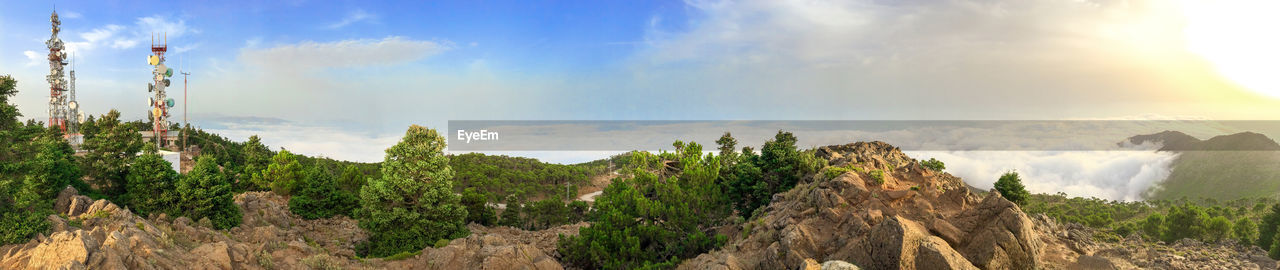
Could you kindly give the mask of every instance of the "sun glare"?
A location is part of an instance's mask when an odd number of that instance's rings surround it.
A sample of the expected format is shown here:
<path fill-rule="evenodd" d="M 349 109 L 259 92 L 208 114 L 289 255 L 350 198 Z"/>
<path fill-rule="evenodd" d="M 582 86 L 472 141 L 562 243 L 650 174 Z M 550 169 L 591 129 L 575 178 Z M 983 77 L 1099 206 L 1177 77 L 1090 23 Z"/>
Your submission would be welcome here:
<path fill-rule="evenodd" d="M 1214 0 L 1212 1 L 1187 1 L 1184 10 L 1187 20 L 1185 31 L 1189 50 L 1203 57 L 1210 62 L 1221 75 L 1243 87 L 1276 98 L 1280 98 L 1280 60 L 1280 29 L 1280 17 L 1273 13 L 1280 9 L 1280 1 L 1268 0 L 1247 1 L 1243 0 Z"/>

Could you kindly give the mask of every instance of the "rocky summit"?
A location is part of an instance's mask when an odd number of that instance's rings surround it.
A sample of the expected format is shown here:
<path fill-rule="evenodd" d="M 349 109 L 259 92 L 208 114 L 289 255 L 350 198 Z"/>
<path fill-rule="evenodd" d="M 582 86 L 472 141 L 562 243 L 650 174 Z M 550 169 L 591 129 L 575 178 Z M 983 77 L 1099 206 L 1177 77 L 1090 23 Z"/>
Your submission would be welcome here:
<path fill-rule="evenodd" d="M 48 236 L 39 236 L 27 243 L 0 247 L 0 269 L 564 269 L 553 257 L 557 234 L 574 234 L 583 224 L 567 225 L 541 231 L 531 232 L 506 228 L 489 228 L 471 225 L 471 236 L 454 240 L 444 247 L 424 249 L 421 253 L 398 260 L 360 259 L 355 257 L 354 244 L 367 237 L 354 220 L 344 217 L 313 220 L 304 220 L 288 211 L 286 199 L 269 192 L 249 192 L 235 196 L 235 203 L 242 209 L 244 221 L 241 226 L 225 231 L 210 229 L 207 220 L 193 221 L 184 217 L 172 219 L 163 215 L 142 218 L 105 200 L 92 200 L 69 188 L 61 192 L 56 202 L 57 215 L 48 216 L 54 227 Z"/>
<path fill-rule="evenodd" d="M 832 166 L 849 170 L 834 176 L 823 173 L 812 174 L 791 190 L 775 195 L 758 217 L 715 230 L 730 237 L 723 247 L 682 262 L 678 269 L 1278 269 L 1277 263 L 1258 248 L 1233 242 L 1205 243 L 1187 239 L 1173 243 L 1149 242 L 1135 235 L 1119 241 L 1097 241 L 1093 229 L 1077 224 L 1060 224 L 1044 215 L 1028 216 L 1018 205 L 993 192 L 977 191 L 950 174 L 930 170 L 892 146 L 878 141 L 817 148 L 817 154 Z M 307 221 L 289 212 L 286 198 L 267 192 L 249 192 L 235 196 L 235 203 L 243 212 L 243 225 L 224 231 L 210 229 L 208 222 L 158 215 L 142 218 L 105 200 L 92 200 L 69 188 L 60 193 L 54 205 L 58 214 L 47 217 L 54 224 L 51 232 L 23 244 L 0 247 L 0 269 L 563 269 L 556 250 L 557 235 L 575 235 L 587 222 L 536 231 L 470 225 L 471 234 L 438 248 L 430 248 L 392 260 L 357 258 L 353 246 L 367 237 L 354 220 L 343 217 Z"/>

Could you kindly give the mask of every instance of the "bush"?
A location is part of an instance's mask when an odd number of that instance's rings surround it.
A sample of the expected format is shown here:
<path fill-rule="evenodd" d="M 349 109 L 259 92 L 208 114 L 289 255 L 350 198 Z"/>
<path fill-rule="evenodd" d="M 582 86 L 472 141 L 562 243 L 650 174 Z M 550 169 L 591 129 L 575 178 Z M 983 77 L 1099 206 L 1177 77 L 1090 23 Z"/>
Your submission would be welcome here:
<path fill-rule="evenodd" d="M 833 179 L 841 175 L 850 171 L 850 169 L 846 167 L 828 167 L 823 170 L 823 175 L 825 179 Z"/>
<path fill-rule="evenodd" d="M 448 246 L 448 245 L 451 241 L 448 239 L 440 239 L 436 241 L 433 246 L 435 248 L 442 248 Z"/>
<path fill-rule="evenodd" d="M 181 177 L 176 186 L 176 190 L 180 199 L 179 209 L 182 214 L 193 220 L 199 220 L 203 218 L 208 218 L 216 229 L 227 229 L 239 225 L 242 217 L 239 207 L 234 204 L 233 199 L 234 193 L 229 179 L 219 168 L 215 158 L 203 156 L 197 159 L 196 164 L 188 174 Z"/>
<path fill-rule="evenodd" d="M 884 172 L 881 170 L 876 170 L 870 171 L 870 177 L 874 180 L 877 185 L 884 185 L 885 183 Z"/>
<path fill-rule="evenodd" d="M 399 143 L 386 150 L 386 156 L 382 164 L 380 178 L 372 179 L 360 190 L 360 208 L 357 213 L 360 227 L 369 232 L 368 242 L 360 244 L 359 251 L 372 256 L 387 256 L 406 251 L 421 250 L 439 239 L 451 239 L 463 237 L 469 233 L 465 226 L 467 211 L 459 202 L 461 198 L 453 193 L 452 173 L 448 158 L 442 154 L 445 144 L 444 139 L 434 130 L 415 125 L 410 127 Z"/>
<path fill-rule="evenodd" d="M 1280 230 L 1280 202 L 1271 206 L 1271 211 L 1262 218 L 1258 228 L 1259 232 L 1258 245 L 1265 249 L 1270 249 L 1274 244 L 1273 239 L 1275 239 L 1276 235 L 1280 235 L 1277 231 Z"/>
<path fill-rule="evenodd" d="M 338 215 L 351 216 L 351 212 L 357 204 L 357 200 L 353 194 L 339 188 L 335 179 L 328 171 L 319 167 L 311 167 L 307 172 L 298 191 L 289 200 L 290 211 L 306 219 L 313 219 L 326 218 Z"/>
<path fill-rule="evenodd" d="M 596 201 L 596 212 L 600 214 L 591 226 L 581 228 L 577 236 L 559 236 L 558 250 L 565 262 L 584 269 L 625 269 L 650 267 L 659 268 L 673 268 L 681 259 L 690 258 L 722 245 L 727 238 L 722 235 L 709 236 L 699 224 L 705 220 L 707 214 L 689 210 L 685 203 L 701 196 L 696 189 L 690 190 L 682 188 L 673 181 L 665 181 L 650 173 L 640 171 L 631 179 L 616 179 Z"/>
<path fill-rule="evenodd" d="M 1204 241 L 1215 242 L 1229 238 L 1232 234 L 1232 222 L 1223 216 L 1216 216 L 1208 220 L 1206 224 Z"/>
<path fill-rule="evenodd" d="M 129 206 L 141 216 L 145 216 L 150 213 L 166 213 L 171 215 L 176 214 L 175 204 L 179 201 L 178 194 L 174 192 L 179 175 L 172 168 L 172 164 L 155 154 L 143 154 L 134 159 L 127 177 L 127 193 L 124 200 Z"/>
<path fill-rule="evenodd" d="M 1182 206 L 1176 206 L 1170 209 L 1167 217 L 1165 221 L 1166 228 L 1163 241 L 1171 243 L 1182 238 L 1203 239 L 1206 233 L 1206 224 L 1209 218 L 1202 208 L 1186 201 Z"/>
<path fill-rule="evenodd" d="M 933 158 L 930 158 L 929 160 L 921 162 L 921 165 L 926 168 L 933 171 L 942 172 L 946 168 L 944 163 L 941 161 L 937 160 Z"/>
<path fill-rule="evenodd" d="M 460 202 L 467 210 L 468 214 L 466 220 L 469 223 L 475 223 L 487 226 L 493 225 L 497 219 L 494 208 L 488 206 L 486 196 L 478 192 L 473 188 L 466 188 L 462 193 Z"/>
<path fill-rule="evenodd" d="M 1011 172 L 1004 173 L 994 184 L 995 189 L 1006 199 L 1019 205 L 1025 205 L 1030 195 L 1021 182 L 1021 180 L 1017 172 Z"/>
<path fill-rule="evenodd" d="M 298 183 L 301 179 L 302 175 L 302 169 L 296 158 L 293 154 L 286 150 L 282 150 L 273 157 L 271 162 L 267 169 L 262 172 L 263 181 L 269 184 L 272 191 L 283 196 L 290 196 L 298 187 Z"/>
<path fill-rule="evenodd" d="M 1242 244 L 1251 245 L 1256 242 L 1258 235 L 1257 224 L 1247 217 L 1242 217 L 1238 219 L 1233 227 L 1233 236 L 1237 239 L 1239 239 Z"/>

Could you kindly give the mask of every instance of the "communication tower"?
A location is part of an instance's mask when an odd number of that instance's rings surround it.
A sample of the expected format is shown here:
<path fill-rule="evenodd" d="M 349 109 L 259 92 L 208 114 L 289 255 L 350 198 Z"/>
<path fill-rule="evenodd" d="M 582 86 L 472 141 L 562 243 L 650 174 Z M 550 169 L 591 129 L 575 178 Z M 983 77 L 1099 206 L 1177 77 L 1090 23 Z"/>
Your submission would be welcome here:
<path fill-rule="evenodd" d="M 50 69 L 50 74 L 45 78 L 50 85 L 49 114 L 49 120 L 48 124 L 50 128 L 57 127 L 65 134 L 67 134 L 67 126 L 71 111 L 68 107 L 68 101 L 67 96 L 63 93 L 67 90 L 65 76 L 63 72 L 64 66 L 67 65 L 67 61 L 64 43 L 58 36 L 60 32 L 60 20 L 58 15 L 55 10 L 50 17 L 52 27 L 51 32 L 51 38 L 45 42 L 49 51 L 48 57 Z"/>
<path fill-rule="evenodd" d="M 174 75 L 173 69 L 169 68 L 164 64 L 165 60 L 164 54 L 167 50 L 167 33 L 162 38 L 161 43 L 157 44 L 153 35 L 151 50 L 153 54 L 148 56 L 148 64 L 155 66 L 153 73 L 153 82 L 148 85 L 148 92 L 154 92 L 154 96 L 149 98 L 148 103 L 151 108 L 150 112 L 153 122 L 153 132 L 157 147 L 162 148 L 168 146 L 169 113 L 168 110 L 175 105 L 174 100 L 167 97 L 165 89 L 171 84 L 169 77 Z"/>

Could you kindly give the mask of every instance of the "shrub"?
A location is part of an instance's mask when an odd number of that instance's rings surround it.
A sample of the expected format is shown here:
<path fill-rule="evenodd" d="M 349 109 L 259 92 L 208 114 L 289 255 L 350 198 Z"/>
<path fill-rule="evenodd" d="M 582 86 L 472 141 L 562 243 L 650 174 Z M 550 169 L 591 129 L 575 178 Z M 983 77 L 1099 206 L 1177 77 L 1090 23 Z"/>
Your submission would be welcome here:
<path fill-rule="evenodd" d="M 1207 221 L 1205 231 L 1205 240 L 1215 242 L 1226 239 L 1232 235 L 1232 222 L 1223 216 L 1218 216 L 1211 218 Z"/>
<path fill-rule="evenodd" d="M 287 150 L 282 150 L 273 157 L 271 163 L 262 173 L 263 181 L 269 184 L 273 192 L 285 196 L 291 195 L 297 188 L 302 176 L 302 169 L 295 156 Z"/>
<path fill-rule="evenodd" d="M 1206 233 L 1206 223 L 1209 218 L 1202 208 L 1188 202 L 1180 206 L 1176 206 L 1170 209 L 1167 217 L 1165 221 L 1166 227 L 1165 233 L 1163 239 L 1166 242 L 1171 243 L 1177 240 L 1185 238 L 1201 239 Z"/>
<path fill-rule="evenodd" d="M 833 179 L 841 175 L 850 171 L 850 169 L 845 167 L 828 167 L 823 170 L 823 175 L 825 179 Z"/>
<path fill-rule="evenodd" d="M 436 131 L 413 124 L 399 143 L 386 150 L 386 156 L 382 164 L 380 178 L 372 179 L 360 190 L 360 208 L 357 213 L 360 227 L 369 232 L 368 242 L 360 244 L 360 252 L 374 256 L 387 256 L 406 251 L 421 250 L 439 239 L 451 239 L 463 237 L 469 233 L 465 226 L 467 211 L 459 202 L 460 198 L 453 193 L 453 172 L 450 168 L 448 157 L 442 154 L 446 142 Z"/>
<path fill-rule="evenodd" d="M 929 158 L 931 159 L 921 162 L 922 166 L 929 169 L 933 171 L 942 172 L 946 168 L 944 163 L 941 161 L 937 160 L 934 158 Z"/>
<path fill-rule="evenodd" d="M 885 184 L 884 172 L 881 170 L 876 170 L 870 171 L 870 177 L 874 180 L 877 185 L 881 185 Z"/>
<path fill-rule="evenodd" d="M 179 175 L 172 168 L 172 164 L 155 154 L 143 154 L 134 159 L 127 177 L 127 193 L 123 200 L 135 211 L 141 216 L 145 216 L 150 213 L 161 213 L 176 214 L 175 204 L 179 200 L 178 195 L 174 191 Z"/>
<path fill-rule="evenodd" d="M 1019 205 L 1025 205 L 1030 195 L 1021 182 L 1021 180 L 1017 172 L 1010 171 L 1004 174 L 994 183 L 995 189 L 1006 199 Z"/>
<path fill-rule="evenodd" d="M 448 246 L 451 241 L 448 239 L 440 239 L 436 241 L 433 246 L 435 248 L 442 248 Z"/>
<path fill-rule="evenodd" d="M 466 188 L 462 193 L 460 202 L 467 210 L 468 214 L 466 220 L 469 223 L 475 223 L 487 226 L 493 225 L 497 219 L 495 212 L 495 210 L 487 205 L 487 197 L 483 194 L 476 191 L 475 188 Z"/>
<path fill-rule="evenodd" d="M 1258 235 L 1257 224 L 1247 217 L 1240 217 L 1233 226 L 1233 236 L 1237 239 L 1239 239 L 1242 244 L 1251 245 L 1256 242 Z"/>
<path fill-rule="evenodd" d="M 1280 235 L 1277 231 L 1280 230 L 1280 202 L 1271 206 L 1271 211 L 1262 218 L 1258 228 L 1259 233 L 1259 237 L 1257 242 L 1259 246 L 1265 249 L 1269 249 L 1273 244 L 1273 239 L 1275 239 L 1276 235 Z"/>
<path fill-rule="evenodd" d="M 333 176 L 324 169 L 317 166 L 307 170 L 299 189 L 289 200 L 290 211 L 301 216 L 305 219 L 313 219 L 326 218 L 338 215 L 351 216 L 351 212 L 357 204 L 357 200 L 353 194 L 339 188 Z"/>
<path fill-rule="evenodd" d="M 239 225 L 242 217 L 239 207 L 234 204 L 233 199 L 234 194 L 229 179 L 220 169 L 215 158 L 204 156 L 197 159 L 196 164 L 188 174 L 180 177 L 175 189 L 179 195 L 179 212 L 191 219 L 196 220 L 204 218 L 210 219 L 213 228 L 226 229 Z"/>

